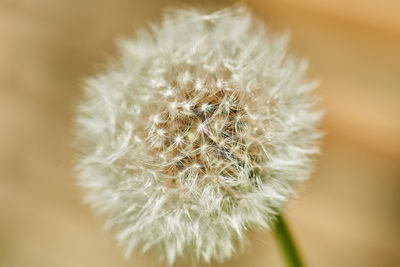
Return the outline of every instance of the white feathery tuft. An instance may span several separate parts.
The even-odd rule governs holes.
[[[136,38],[123,41],[120,46],[121,56],[104,73],[86,80],[84,90],[86,97],[79,107],[77,118],[78,129],[77,138],[82,154],[78,167],[80,184],[86,189],[86,199],[97,211],[108,215],[107,225],[117,229],[117,240],[125,246],[127,256],[138,244],[145,250],[158,247],[163,253],[168,263],[172,264],[179,255],[209,262],[214,259],[220,261],[230,257],[243,242],[245,232],[249,227],[260,226],[268,228],[283,205],[293,193],[292,182],[304,181],[313,169],[314,155],[319,152],[318,143],[320,133],[317,128],[322,116],[315,108],[315,99],[311,93],[317,84],[303,81],[306,65],[286,54],[287,36],[273,36],[245,7],[224,9],[213,13],[194,10],[172,10],[165,14],[161,25],[153,27],[151,33],[141,31]]]

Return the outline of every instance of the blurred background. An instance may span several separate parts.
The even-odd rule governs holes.
[[[115,38],[132,36],[137,28],[159,19],[162,8],[176,5],[180,1],[142,0],[0,0],[0,267],[90,267],[165,266],[159,263],[156,255],[135,253],[129,261],[123,259],[121,250],[113,240],[112,233],[103,231],[101,222],[81,200],[81,193],[76,184],[73,168],[76,153],[72,145],[74,107],[80,97],[80,84],[83,77],[94,74],[115,52]],[[277,32],[289,29],[292,33],[291,52],[310,60],[310,77],[320,77],[322,84],[317,92],[323,97],[322,104],[327,113],[323,127],[327,133],[317,170],[305,187],[299,189],[299,198],[291,200],[284,212],[308,265],[316,267],[359,266],[400,266],[400,2],[392,0],[248,0],[248,6]],[[209,266],[284,266],[272,234],[268,231],[256,230],[248,234],[249,242],[244,253],[223,264],[212,264]],[[187,266],[181,262],[176,266]]]

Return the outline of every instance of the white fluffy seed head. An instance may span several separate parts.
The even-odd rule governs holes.
[[[108,68],[106,72],[86,81],[85,87],[86,99],[80,106],[77,117],[78,129],[77,138],[82,151],[82,157],[78,165],[80,184],[87,190],[86,199],[99,211],[108,214],[108,225],[117,228],[117,238],[124,246],[128,255],[138,244],[145,250],[158,247],[171,265],[177,256],[191,256],[198,260],[222,260],[231,256],[243,240],[245,230],[253,226],[268,227],[276,214],[292,194],[292,182],[302,181],[308,177],[313,165],[313,157],[318,151],[317,142],[320,136],[317,127],[322,114],[315,110],[312,94],[315,84],[302,81],[306,64],[286,55],[287,36],[275,37],[244,7],[226,9],[211,13],[192,10],[173,10],[166,14],[160,26],[153,27],[152,33],[141,32],[136,39],[122,41],[120,59]]]

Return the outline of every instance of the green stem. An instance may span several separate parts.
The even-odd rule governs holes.
[[[281,215],[278,215],[274,230],[277,239],[283,254],[286,260],[287,264],[288,267],[301,267],[305,266],[303,265],[293,239],[285,222]]]

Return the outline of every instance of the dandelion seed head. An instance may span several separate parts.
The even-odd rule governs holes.
[[[127,256],[138,245],[144,249],[158,248],[171,265],[177,257],[191,255],[198,260],[208,261],[228,259],[243,242],[245,229],[256,226],[269,227],[275,216],[293,193],[292,184],[306,179],[311,172],[320,134],[317,128],[322,114],[314,109],[315,103],[312,91],[316,84],[304,81],[305,65],[286,53],[287,36],[274,36],[244,7],[208,12],[193,10],[173,10],[165,14],[163,22],[150,33],[141,32],[136,39],[127,39],[121,43],[119,61],[110,66],[104,73],[87,80],[84,88],[86,97],[80,106],[77,117],[78,131],[77,137],[82,151],[82,157],[78,165],[80,183],[86,190],[86,200],[97,210],[108,215],[107,225],[117,229],[117,240],[124,246]]]

